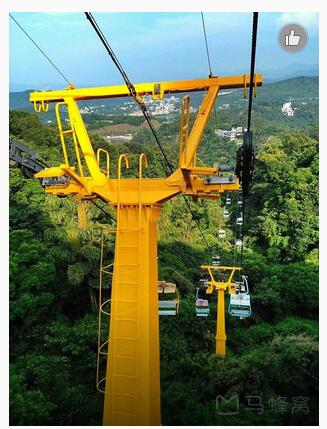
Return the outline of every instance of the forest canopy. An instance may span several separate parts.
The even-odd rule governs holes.
[[[245,321],[227,316],[227,357],[223,360],[215,355],[215,296],[210,299],[211,313],[207,320],[197,320],[194,308],[195,290],[200,278],[199,266],[211,258],[181,197],[165,204],[159,223],[159,278],[176,283],[181,295],[181,309],[177,318],[160,318],[162,411],[162,425],[318,425],[318,156],[317,125],[312,119],[303,129],[293,130],[272,119],[266,122],[258,115],[254,119],[254,127],[258,135],[262,129],[256,158],[253,188],[246,203],[243,271],[248,276],[253,308],[253,316]],[[11,168],[10,173],[10,425],[101,425],[103,396],[95,389],[95,376],[97,341],[97,300],[99,277],[101,232],[113,223],[114,210],[101,204],[102,210],[93,205],[87,207],[88,224],[85,230],[79,230],[75,202],[71,197],[59,198],[46,194],[39,181],[25,178],[20,168]],[[62,161],[57,132],[54,127],[42,124],[36,115],[18,111],[10,111],[10,135],[37,152],[49,165],[57,165]],[[201,201],[192,208],[209,244],[227,265],[233,261],[233,220],[222,220],[225,196],[219,201]],[[165,175],[160,153],[147,130],[141,129],[130,142],[116,144],[107,142],[99,134],[91,134],[94,148],[105,147],[110,153],[114,176],[119,153],[129,153],[132,167],[128,175],[135,176],[138,156],[142,151],[148,155],[150,166],[146,173],[147,177],[159,177]],[[210,121],[201,146],[199,164],[220,159],[231,160],[235,158],[236,145],[216,136],[214,123]],[[178,152],[177,139],[178,121],[161,125],[158,131],[169,159],[176,161]],[[237,395],[239,403],[238,413],[229,415],[231,405],[227,402],[216,406],[219,394],[227,400]],[[113,262],[114,238],[110,235],[106,241],[105,259]],[[218,231],[223,223],[227,239],[219,240]]]

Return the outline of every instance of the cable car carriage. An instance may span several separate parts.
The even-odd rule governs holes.
[[[236,224],[239,225],[243,225],[243,217],[241,216],[237,218]]]
[[[196,299],[195,308],[196,316],[199,317],[208,317],[210,310],[208,302],[208,300],[203,298],[204,297],[205,297],[206,286],[205,285],[207,285],[207,280],[200,279],[202,280],[199,281],[204,282],[204,285],[200,287],[196,289]]]
[[[229,211],[225,208],[224,207],[223,216],[224,218],[228,218],[230,215]]]
[[[226,233],[225,230],[221,229],[218,231],[218,236],[220,239],[224,239],[226,237]]]
[[[176,284],[170,283],[163,281],[158,281],[158,288],[159,298],[163,294],[165,299],[159,299],[158,304],[159,302],[159,315],[166,316],[177,316],[179,309],[179,305],[180,299]]]
[[[230,299],[228,311],[231,316],[243,318],[250,317],[252,313],[250,296],[248,286],[247,277],[242,275],[242,281],[237,283],[236,284],[236,289],[237,293],[230,295]]]

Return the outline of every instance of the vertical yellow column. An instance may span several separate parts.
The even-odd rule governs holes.
[[[160,364],[159,333],[157,273],[157,221],[160,211],[160,206],[151,205],[147,206],[130,206],[120,205],[116,236],[111,308],[109,342],[104,405],[104,425],[160,425]]]
[[[217,321],[216,344],[216,354],[222,357],[225,357],[226,351],[226,344],[225,321],[225,305],[224,301],[225,295],[225,289],[218,289],[217,296]]]

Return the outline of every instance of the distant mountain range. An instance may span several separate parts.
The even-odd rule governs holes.
[[[265,82],[273,81],[282,80],[298,76],[319,76],[319,66],[315,65],[299,64],[295,63],[293,64],[286,67],[288,68],[280,68],[258,69],[257,72],[263,74],[265,78]],[[54,83],[53,81],[52,83],[38,84],[30,84],[10,83],[9,88],[10,92],[19,92],[30,91],[31,88],[34,88],[38,90],[52,90],[62,88],[65,86],[62,82]],[[242,74],[246,71],[242,70],[233,69],[233,70],[223,71],[222,75],[232,74],[236,75],[238,74]],[[94,84],[86,83],[85,84],[79,85],[79,87],[98,86]],[[110,84],[108,81],[108,85]]]
[[[284,68],[260,70],[260,72],[264,75],[266,83],[267,82],[285,80],[291,78],[302,76],[319,76],[319,65],[308,65],[294,64],[286,69]]]
[[[287,79],[274,81],[265,79],[263,87],[258,92],[256,104],[261,103],[274,102],[278,104],[293,100],[299,98],[305,98],[318,100],[319,92],[319,76],[298,76]],[[122,115],[126,114],[126,110],[123,106],[127,98],[118,98],[114,99],[110,99],[88,100],[88,107],[94,109],[96,113],[102,115]],[[9,106],[11,110],[20,110],[33,112],[33,106],[29,101],[29,96],[33,89],[27,91],[17,92],[11,92],[9,99]],[[240,90],[234,90],[225,94],[222,92],[219,99],[221,103],[228,103],[229,108],[237,108],[243,105],[244,101],[242,96],[240,96]],[[200,105],[203,95],[195,92],[192,96],[192,106],[196,108]],[[42,115],[41,121],[54,120],[54,106],[50,105],[49,112]],[[86,115],[86,120],[92,119],[92,115]]]

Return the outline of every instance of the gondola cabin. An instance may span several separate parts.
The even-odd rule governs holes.
[[[158,305],[159,316],[175,316],[178,314],[180,298],[179,299],[179,294],[177,289],[176,284],[170,283],[163,281],[158,281],[158,292],[159,296]]]
[[[205,289],[201,287],[196,289],[196,297],[195,308],[196,316],[199,317],[208,317],[208,316],[210,312],[209,304],[207,299],[203,299],[202,297],[205,293]]]
[[[225,230],[221,229],[218,231],[218,236],[220,239],[224,239],[226,237],[226,233]]]

